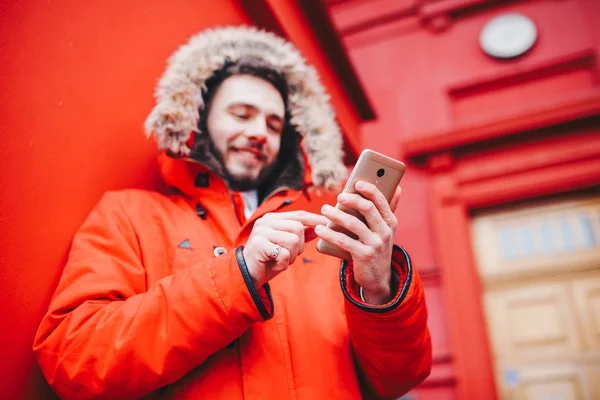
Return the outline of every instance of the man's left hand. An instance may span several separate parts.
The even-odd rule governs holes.
[[[322,212],[329,220],[342,226],[359,237],[355,239],[321,225],[317,226],[315,231],[320,238],[341,248],[350,253],[352,258],[355,282],[362,288],[365,299],[368,303],[381,305],[390,301],[393,296],[390,285],[392,274],[391,263],[393,244],[397,226],[397,221],[394,212],[398,204],[401,188],[397,187],[394,196],[389,204],[384,196],[375,185],[360,180],[354,185],[359,194],[342,193],[337,197],[341,205],[357,210],[364,216],[366,223],[352,215],[329,205],[323,206]]]

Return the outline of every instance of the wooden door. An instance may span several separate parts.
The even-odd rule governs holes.
[[[488,333],[494,359],[497,386],[500,399],[549,400],[600,399],[600,197],[588,195],[584,197],[556,199],[501,208],[478,213],[473,216],[471,230],[474,252],[481,280]]]

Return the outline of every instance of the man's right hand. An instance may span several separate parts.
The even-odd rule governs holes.
[[[257,286],[261,286],[272,279],[288,267],[304,249],[304,243],[315,239],[314,227],[318,225],[325,225],[330,221],[324,216],[304,211],[292,211],[279,213],[269,213],[258,219],[255,223],[247,243],[243,249],[243,253],[249,272]],[[276,259],[272,255],[278,244],[281,249]]]

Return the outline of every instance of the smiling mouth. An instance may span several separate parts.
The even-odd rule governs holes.
[[[262,161],[266,159],[266,157],[264,153],[257,149],[249,147],[233,147],[232,150],[237,153],[245,153],[253,155],[258,159]]]

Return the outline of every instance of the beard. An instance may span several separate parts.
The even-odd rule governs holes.
[[[211,143],[210,149],[216,159],[222,167],[223,177],[231,190],[240,192],[258,189],[269,177],[275,168],[277,163],[277,158],[270,163],[264,165],[257,174],[253,174],[251,170],[247,170],[243,172],[232,171],[228,166],[224,155]]]
[[[262,168],[257,176],[251,176],[247,174],[243,175],[238,174],[234,174],[229,170],[225,164],[224,164],[226,179],[231,190],[240,192],[252,190],[257,189],[265,182],[273,170],[275,166],[275,162],[272,163]]]

